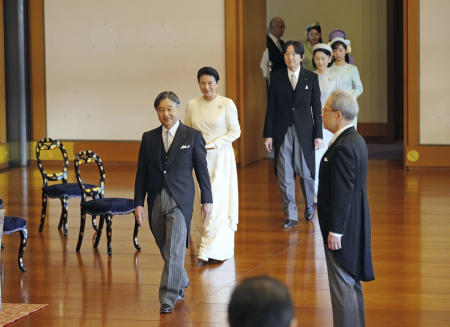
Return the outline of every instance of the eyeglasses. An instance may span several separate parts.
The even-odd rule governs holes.
[[[325,106],[323,109],[322,107],[322,113],[329,112],[338,112],[336,111],[331,109],[327,109]]]

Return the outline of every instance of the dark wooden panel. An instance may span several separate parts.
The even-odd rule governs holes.
[[[266,47],[266,9],[266,0],[243,1],[243,51],[243,79],[244,87],[242,96],[245,103],[244,119],[243,124],[242,153],[242,163],[246,165],[266,157],[267,153],[263,144],[262,131],[263,131],[266,108],[266,94],[267,84],[262,75],[259,65],[263,51]]]
[[[29,12],[29,24],[30,78],[30,89],[31,121],[31,139],[36,141],[46,136],[46,111],[45,68],[44,20],[44,5],[43,0],[34,0],[28,2]]]
[[[4,28],[3,5],[3,0],[0,0],[0,144],[4,144],[7,140],[6,119],[6,114],[5,81],[4,55]]]

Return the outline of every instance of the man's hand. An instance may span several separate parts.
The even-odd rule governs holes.
[[[265,138],[264,143],[265,146],[267,151],[270,152],[272,152],[273,148],[272,146],[273,140],[272,138]]]
[[[142,225],[145,219],[144,207],[142,206],[136,206],[135,209],[134,214],[137,222],[139,226],[143,226]]]
[[[205,222],[209,221],[210,218],[212,213],[213,208],[213,204],[211,203],[203,203],[202,205],[202,209],[201,211],[204,218]]]
[[[314,140],[315,150],[317,150],[321,148],[322,148],[323,144],[323,140],[319,138],[315,138]]]
[[[341,243],[341,237],[334,236],[330,234],[328,236],[328,248],[331,250],[338,250],[342,248]]]

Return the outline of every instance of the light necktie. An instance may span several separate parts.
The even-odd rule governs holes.
[[[276,45],[278,49],[281,53],[283,53],[283,49],[282,48],[279,40],[277,39]]]
[[[165,132],[164,143],[164,147],[166,152],[168,152],[170,145],[170,139],[169,141],[170,134],[169,130],[166,130]]]
[[[296,80],[295,73],[291,73],[291,84],[293,89],[295,90],[296,86]]]

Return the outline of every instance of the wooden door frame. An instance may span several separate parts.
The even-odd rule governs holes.
[[[419,0],[403,0],[403,15],[404,63],[404,86],[403,90],[404,106],[404,163],[405,167],[435,166],[450,166],[450,146],[440,145],[421,145],[420,142],[420,73],[420,42],[419,37],[420,33],[419,18]]]

